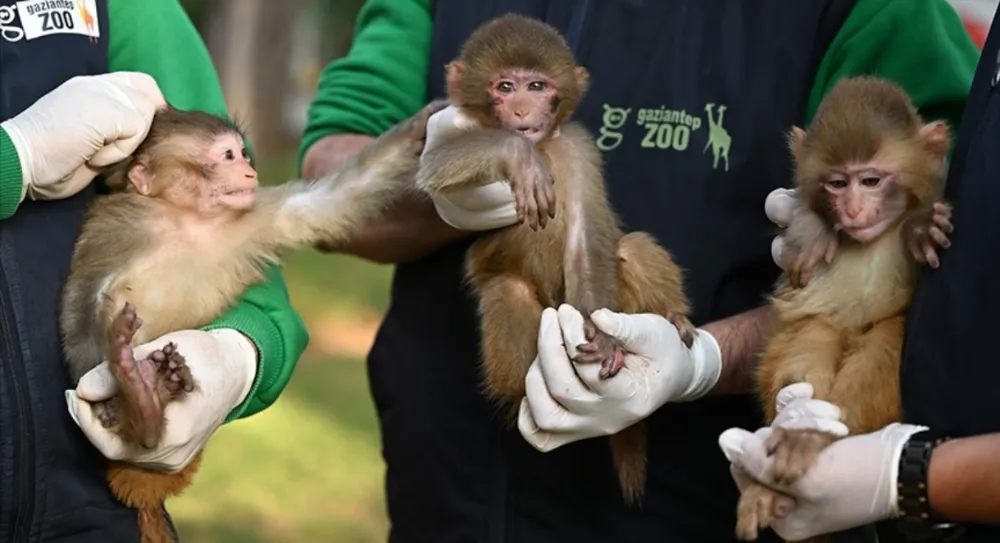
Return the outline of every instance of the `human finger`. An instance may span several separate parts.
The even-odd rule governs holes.
[[[78,396],[74,390],[66,390],[65,396],[69,413],[74,422],[78,425],[91,443],[108,459],[117,460],[124,458],[126,451],[125,445],[121,438],[104,427],[93,411],[92,405]]]
[[[118,391],[118,384],[112,373],[108,362],[104,361],[83,375],[78,382],[75,392],[82,400],[93,402],[103,401],[112,398]]]
[[[525,377],[526,402],[536,426],[545,431],[572,432],[578,431],[585,426],[586,420],[578,414],[569,410],[551,394],[550,389],[543,376],[539,364],[532,363]]]
[[[782,228],[786,228],[790,223],[794,209],[797,204],[797,192],[793,189],[778,188],[772,191],[767,197],[765,201],[765,213],[769,220],[776,225]]]

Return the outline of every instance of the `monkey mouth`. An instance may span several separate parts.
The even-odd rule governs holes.
[[[876,222],[867,226],[849,227],[845,227],[844,229],[853,239],[863,242],[867,242],[876,238],[885,231],[889,223],[889,221],[885,219],[881,219]]]

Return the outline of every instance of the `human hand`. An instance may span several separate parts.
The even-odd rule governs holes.
[[[20,114],[0,124],[10,137],[19,157],[23,178],[22,200],[26,195],[34,199],[60,199],[74,195],[92,181],[102,168],[122,160],[130,155],[146,136],[156,109],[164,105],[165,101],[154,79],[147,74],[136,72],[116,72],[101,75],[73,77],[42,97]]]
[[[774,238],[771,245],[771,252],[773,260],[779,267],[783,267],[781,256],[784,245],[784,230],[790,225],[795,209],[798,205],[797,193],[795,189],[778,188],[769,193],[765,201],[765,213],[769,220],[777,226],[782,229],[782,233]]]
[[[876,432],[848,437],[836,441],[821,452],[816,462],[803,477],[791,485],[781,485],[771,482],[770,474],[775,458],[768,455],[765,444],[774,428],[766,427],[752,433],[736,428],[729,429],[720,436],[720,446],[732,465],[737,485],[742,491],[751,480],[795,498],[795,505],[772,520],[769,526],[784,540],[797,541],[818,535],[840,531],[891,518],[897,514],[896,482],[893,476],[902,448],[911,435],[926,427],[894,423]]]
[[[176,472],[184,468],[198,452],[235,407],[244,401],[252,386],[257,370],[257,352],[252,342],[241,333],[232,329],[219,329],[211,331],[185,330],[170,333],[133,349],[138,361],[171,341],[176,344],[177,350],[185,359],[195,383],[195,389],[184,397],[167,405],[164,411],[166,423],[163,437],[154,449],[144,450],[136,446],[127,446],[118,436],[102,426],[90,402],[98,402],[109,399],[118,393],[118,384],[105,361],[83,376],[75,390],[67,390],[65,394],[70,415],[93,444],[109,459],[126,461],[153,469]]]
[[[570,359],[576,355],[576,346],[585,342],[583,317],[574,307],[564,304],[557,311],[549,307],[543,312],[539,331],[538,355],[529,368],[525,379],[526,395],[520,406],[518,426],[523,437],[536,449],[547,452],[572,442],[597,436],[614,434],[646,417],[665,403],[688,401],[701,397],[715,385],[721,372],[721,354],[716,340],[704,330],[698,330],[691,349],[684,345],[676,328],[664,318],[653,314],[622,314],[603,309],[593,312],[590,318],[597,328],[621,342],[625,351],[625,366],[614,378],[600,379],[601,364],[577,364]]]
[[[508,181],[503,180],[461,190],[449,190],[447,194],[433,193],[430,196],[441,219],[455,229],[470,231],[485,231],[512,225],[518,222],[516,202]],[[427,122],[424,152],[432,146],[432,142],[446,129],[475,121],[463,115],[460,109],[453,106],[449,106],[431,116]]]

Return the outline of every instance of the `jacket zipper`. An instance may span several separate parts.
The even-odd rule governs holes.
[[[5,373],[11,377],[3,380],[7,385],[5,392],[13,401],[14,411],[11,418],[12,422],[11,434],[14,451],[13,475],[14,479],[14,515],[6,541],[17,542],[26,542],[29,536],[34,504],[31,482],[34,478],[34,438],[31,428],[32,414],[27,391],[29,386],[23,358],[20,352],[15,325],[11,317],[12,305],[5,272],[0,262],[0,360],[6,366]]]

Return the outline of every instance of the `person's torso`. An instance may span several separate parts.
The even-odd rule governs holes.
[[[64,392],[70,384],[63,358],[57,323],[59,300],[82,215],[95,193],[94,185],[65,200],[40,202],[26,200],[12,217],[0,222],[0,482],[0,541],[82,543],[137,540],[136,514],[113,499],[106,482],[106,462],[72,421],[66,407]],[[75,76],[108,72],[107,0],[51,0],[29,1],[0,0],[0,121],[12,118],[62,83]],[[95,41],[90,37],[85,14],[91,16],[99,33]]]
[[[768,192],[790,183],[790,167],[784,134],[793,124],[802,125],[815,68],[852,4],[850,0],[794,3],[772,0],[748,4],[723,0],[656,1],[652,0],[467,2],[463,0],[435,1],[434,38],[430,61],[429,99],[444,96],[443,66],[457,55],[462,42],[476,26],[511,10],[547,21],[565,34],[579,62],[591,71],[591,87],[575,117],[590,129],[603,152],[609,196],[626,229],[650,231],[674,256],[683,269],[697,325],[757,307],[779,273],[769,253],[775,231],[762,210]],[[623,506],[604,439],[585,440],[544,455],[535,451],[494,412],[480,393],[478,330],[474,301],[462,285],[462,258],[468,242],[454,244],[422,260],[396,267],[391,305],[368,361],[373,394],[380,415],[388,467],[387,487],[393,542],[647,541],[692,542],[732,541],[737,492],[716,439],[729,426],[757,427],[762,421],[755,400],[749,397],[712,398],[689,404],[669,405],[648,419],[649,481],[641,511]]]
[[[1000,378],[1000,365],[992,342],[999,319],[997,309],[1000,304],[1000,254],[995,247],[1000,231],[1000,158],[996,151],[1000,143],[1000,25],[994,22],[984,49],[967,101],[952,158],[945,196],[954,206],[952,244],[942,255],[938,270],[924,270],[908,315],[901,368],[901,386],[905,422],[923,424],[955,437],[1000,432],[1000,401],[995,384]],[[961,543],[1000,541],[1000,528],[982,526],[970,528]]]

